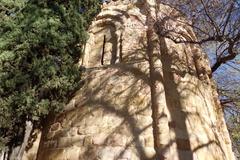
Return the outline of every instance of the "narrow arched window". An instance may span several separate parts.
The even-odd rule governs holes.
[[[123,58],[123,52],[122,54],[123,50],[122,52],[123,45],[122,47],[123,38],[122,40],[123,36],[122,38],[123,34],[121,32],[119,43],[120,43],[119,50],[120,48],[119,53],[119,62],[122,62]]]
[[[104,35],[103,46],[101,60],[101,65],[104,65],[104,61],[105,47],[106,39],[106,35]]]

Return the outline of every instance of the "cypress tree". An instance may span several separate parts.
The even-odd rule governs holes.
[[[14,146],[20,144],[23,138],[25,127],[25,121],[31,121],[35,128],[41,127],[41,121],[50,113],[54,113],[59,112],[68,101],[74,91],[80,87],[81,72],[77,65],[78,60],[81,54],[82,48],[87,39],[87,29],[92,19],[99,11],[100,5],[98,0],[74,0],[70,1],[58,0],[2,0],[0,3],[0,93],[0,142],[1,146]]]

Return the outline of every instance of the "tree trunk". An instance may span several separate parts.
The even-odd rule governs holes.
[[[22,145],[17,147],[13,149],[10,157],[10,160],[21,160],[25,150],[28,143],[29,138],[31,134],[33,127],[33,125],[31,121],[26,121],[25,133]]]

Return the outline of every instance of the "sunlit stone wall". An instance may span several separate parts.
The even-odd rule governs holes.
[[[155,155],[152,121],[151,98],[151,82],[156,82],[158,110],[160,112],[158,121],[159,147],[163,159],[172,160],[233,160],[233,155],[231,149],[231,144],[222,113],[213,84],[208,76],[210,69],[206,56],[197,45],[183,44],[176,44],[171,40],[163,37],[159,37],[154,33],[155,39],[152,40],[154,65],[154,74],[150,80],[149,67],[149,60],[146,39],[146,32],[148,28],[146,6],[143,2],[114,1],[102,7],[102,12],[98,15],[89,29],[90,37],[85,47],[85,53],[79,63],[85,67],[84,80],[84,85],[66,107],[64,112],[50,119],[43,131],[37,160],[113,160],[118,159],[124,160],[153,159]],[[165,24],[183,33],[184,37],[195,38],[192,29],[182,23],[174,21],[170,21]],[[161,4],[157,5],[152,2],[154,8],[158,7],[161,17],[169,15],[172,9]]]

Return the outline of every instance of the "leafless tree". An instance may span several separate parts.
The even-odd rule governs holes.
[[[186,24],[187,25],[192,27],[197,35],[197,39],[184,40],[181,38],[181,34],[173,30],[172,32],[176,32],[176,34],[179,34],[179,38],[175,36],[173,37],[164,34],[169,38],[171,38],[174,42],[179,43],[193,43],[202,45],[203,47],[208,46],[213,46],[210,48],[210,52],[214,53],[212,69],[212,72],[214,72],[223,64],[227,62],[235,59],[240,53],[240,1],[236,0],[178,0],[180,1],[172,0],[162,0],[161,2],[173,7],[186,17],[188,20]],[[165,31],[164,33],[169,32],[170,31]]]

